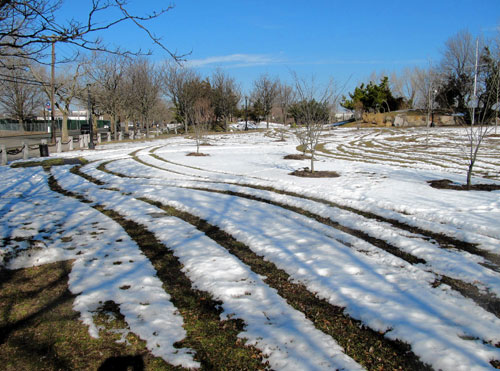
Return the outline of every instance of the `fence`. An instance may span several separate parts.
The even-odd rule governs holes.
[[[39,143],[29,144],[23,140],[19,146],[7,148],[6,144],[0,144],[0,165],[7,165],[9,161],[17,160],[21,158],[26,159],[34,157],[46,157],[53,153],[59,153],[65,151],[71,151],[75,149],[83,150],[89,148],[90,134],[81,134],[77,136],[69,136],[67,142],[63,142],[61,137],[56,137],[56,143],[48,144],[46,139],[41,139]],[[103,133],[94,133],[93,139],[93,143],[98,145],[105,142],[128,140],[142,140],[147,139],[146,135],[140,131],[136,132],[131,130],[127,133],[121,132],[117,132],[114,139],[110,131]],[[161,131],[150,132],[149,138],[154,138],[161,134]]]
[[[33,121],[21,123],[8,120],[0,120],[0,131],[25,132],[49,132],[50,121]],[[80,130],[82,124],[87,124],[89,120],[68,120],[68,130]],[[103,128],[107,125],[110,126],[110,121],[106,120],[97,120],[97,128]],[[55,122],[57,130],[61,130],[62,126],[62,119],[56,119]]]

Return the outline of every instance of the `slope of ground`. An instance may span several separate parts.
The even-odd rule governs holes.
[[[191,157],[194,141],[177,137],[153,142],[103,146],[94,151],[80,151],[60,157],[81,156],[90,162],[81,166],[50,161],[45,167],[1,168],[2,274],[7,275],[37,266],[62,277],[61,288],[92,336],[103,338],[112,331],[101,324],[99,315],[104,308],[121,322],[120,338],[129,340],[115,354],[171,368],[178,367],[272,369],[424,369],[462,370],[494,368],[500,359],[500,230],[500,199],[497,192],[462,192],[434,189],[426,181],[447,178],[460,183],[464,178],[461,155],[450,151],[448,141],[458,133],[446,128],[428,133],[424,130],[355,130],[347,128],[325,132],[316,168],[341,174],[338,178],[295,178],[288,173],[307,165],[307,161],[283,159],[296,151],[292,135],[275,132],[208,136],[211,145],[202,149],[209,156]],[[486,143],[478,171],[490,178],[474,180],[495,183],[499,166],[498,145],[494,137]],[[66,355],[51,350],[50,357],[37,360],[43,368],[54,369],[54,360],[68,362]],[[2,339],[0,354],[7,355],[18,335],[14,330]],[[10,286],[3,285],[0,294],[11,303],[16,292]],[[141,339],[142,348],[132,348],[131,335]],[[56,274],[59,262],[66,262],[63,276]],[[18,326],[14,318],[3,325],[5,329]],[[27,320],[23,324],[29,333],[35,324]],[[14,357],[13,364],[22,366],[22,356]]]

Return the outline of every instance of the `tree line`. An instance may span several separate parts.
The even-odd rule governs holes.
[[[375,112],[380,113],[403,109],[439,110],[463,116],[466,122],[471,123],[474,117],[474,122],[491,122],[495,116],[498,109],[497,105],[499,92],[500,56],[500,33],[494,39],[475,38],[470,32],[463,30],[448,39],[445,43],[440,60],[425,67],[406,68],[401,73],[383,74],[373,74],[369,82],[360,84],[353,92],[342,98],[341,105],[350,110],[357,112],[358,116],[363,112]]]
[[[500,36],[492,40],[476,39],[467,31],[459,32],[445,43],[441,61],[423,68],[417,67],[390,74],[374,74],[367,83],[362,83],[347,97],[331,99],[324,103],[316,95],[307,101],[299,92],[299,77],[293,74],[290,84],[270,75],[262,75],[255,80],[248,96],[243,95],[240,85],[226,71],[219,69],[208,77],[202,77],[199,72],[183,65],[183,57],[171,52],[146,27],[147,22],[156,19],[169,11],[171,7],[140,15],[130,13],[126,0],[92,0],[87,17],[79,21],[59,22],[55,14],[64,2],[60,0],[13,0],[0,2],[0,103],[5,115],[22,122],[39,113],[39,109],[53,94],[55,107],[63,114],[63,136],[67,136],[66,121],[75,102],[87,107],[87,100],[94,114],[105,115],[110,119],[112,132],[116,133],[119,123],[131,123],[142,126],[147,133],[155,123],[173,120],[182,123],[185,131],[190,131],[199,121],[213,130],[228,130],[228,123],[237,118],[270,122],[273,111],[278,112],[282,123],[292,120],[298,124],[305,119],[304,109],[319,103],[331,114],[339,102],[343,107],[359,114],[363,112],[385,112],[408,108],[428,110],[439,109],[462,115],[466,121],[490,121],[495,112],[499,92]],[[152,63],[142,51],[110,48],[91,35],[124,22],[130,22],[145,32],[152,41],[168,52],[169,60],[163,63]],[[78,47],[79,52],[58,64],[53,82],[48,63],[41,62],[55,43],[64,43]],[[107,23],[98,23],[94,20],[107,14],[113,14]]]
[[[157,64],[142,56],[129,56],[95,52],[90,56],[81,57],[69,64],[58,65],[53,87],[51,83],[49,67],[32,61],[23,61],[21,66],[14,57],[4,59],[4,76],[1,80],[0,104],[5,115],[22,123],[31,117],[39,115],[45,102],[49,100],[53,88],[55,96],[55,107],[63,116],[63,136],[67,137],[67,120],[75,103],[85,107],[89,98],[93,115],[105,115],[110,121],[113,134],[119,129],[119,123],[133,123],[148,132],[156,122],[182,122],[185,132],[191,131],[195,125],[202,123],[210,130],[227,131],[229,123],[239,118],[251,121],[270,121],[273,108],[278,109],[281,123],[286,123],[286,118],[293,118],[296,123],[300,121],[300,112],[303,102],[297,100],[297,90],[294,85],[281,82],[278,78],[263,74],[254,81],[252,91],[245,97],[235,79],[222,69],[217,69],[210,77],[203,77],[195,70],[170,60]],[[329,112],[334,103],[330,101],[326,106]],[[128,124],[124,129],[128,132]]]

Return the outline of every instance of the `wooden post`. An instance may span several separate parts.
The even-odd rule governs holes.
[[[4,145],[0,145],[1,155],[1,165],[7,165],[7,153],[6,146]]]
[[[23,140],[22,144],[23,148],[23,159],[26,160],[29,158],[29,145],[27,145]]]

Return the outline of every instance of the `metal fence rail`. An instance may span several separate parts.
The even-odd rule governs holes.
[[[15,121],[0,120],[0,131],[6,131],[29,132],[42,132],[49,133],[50,122],[45,122],[41,121],[20,123]],[[68,120],[68,130],[80,130],[82,124],[87,124],[87,120]],[[102,129],[105,125],[109,126],[110,122],[107,120],[97,120],[97,127]],[[58,130],[61,130],[62,126],[62,121],[63,120],[59,119],[54,121]]]

